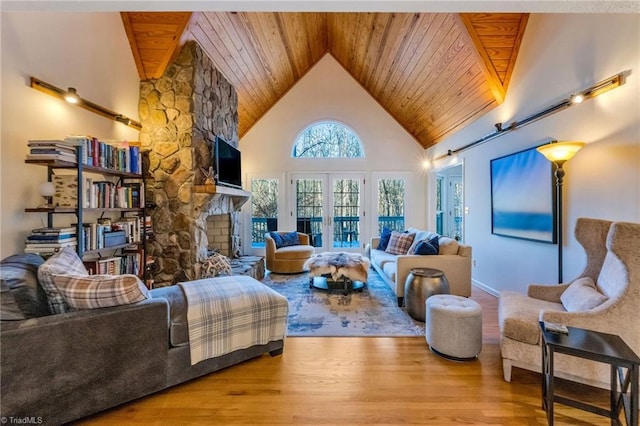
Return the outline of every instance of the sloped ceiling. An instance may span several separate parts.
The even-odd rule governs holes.
[[[181,45],[188,40],[196,40],[238,92],[239,134],[241,138],[324,54],[331,54],[371,95],[392,116],[425,148],[430,147],[501,103],[504,99],[529,14],[509,13],[369,13],[217,12],[122,12],[122,18],[141,79],[159,78]]]

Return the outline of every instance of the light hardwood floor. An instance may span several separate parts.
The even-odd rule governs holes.
[[[469,362],[454,362],[443,359],[430,352],[423,337],[383,338],[322,338],[300,337],[286,339],[284,354],[277,357],[264,356],[206,376],[77,422],[85,425],[142,424],[149,425],[274,424],[298,425],[303,424],[347,425],[364,424],[421,424],[438,425],[461,424],[546,425],[546,415],[541,409],[540,374],[514,369],[511,383],[503,382],[500,356],[496,298],[475,288],[472,297],[483,305],[483,349],[477,360]],[[604,417],[556,404],[556,425],[600,425],[611,424]],[[600,390],[565,386],[565,391],[578,392],[584,400],[606,406],[608,395]]]

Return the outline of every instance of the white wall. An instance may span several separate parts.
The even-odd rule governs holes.
[[[619,72],[630,70],[626,84],[609,92],[459,154],[460,159],[464,159],[465,183],[465,205],[470,209],[465,218],[467,243],[473,246],[474,260],[473,278],[476,283],[497,291],[508,289],[524,292],[528,283],[557,283],[557,245],[538,243],[491,235],[490,159],[556,140],[578,140],[588,143],[565,167],[567,172],[564,189],[564,280],[571,279],[583,269],[585,259],[583,250],[572,236],[577,217],[590,217],[621,221],[640,222],[640,48],[640,14],[552,14],[547,15],[531,15],[522,44],[505,103],[427,152],[433,158],[465,145],[493,131],[495,123],[501,122],[507,124],[523,118]],[[434,206],[430,203],[428,220],[432,221]],[[429,188],[434,187],[431,175]]]
[[[138,117],[139,78],[119,13],[70,13],[2,12],[1,17],[2,93],[0,159],[2,166],[0,173],[1,248],[0,257],[21,252],[24,247],[24,240],[32,228],[46,225],[46,215],[37,213],[25,214],[23,209],[43,203],[36,187],[46,179],[46,168],[24,164],[28,139],[58,139],[70,134],[88,134],[102,139],[137,140],[139,134],[136,130],[44,94],[29,87],[29,77],[33,76],[61,88],[75,87],[81,97],[133,118]]]
[[[299,82],[254,125],[240,141],[239,146],[242,152],[243,173],[247,175],[267,175],[276,173],[283,177],[289,172],[364,172],[367,176],[366,202],[365,207],[368,217],[372,217],[374,193],[377,187],[376,178],[402,175],[407,181],[406,226],[424,227],[426,223],[425,204],[425,173],[423,168],[424,150],[341,66],[331,55],[325,55]],[[365,159],[312,159],[292,158],[293,144],[298,134],[310,124],[321,120],[334,120],[342,122],[355,131],[363,143]],[[291,197],[286,197],[287,209],[291,209]],[[296,226],[291,219],[286,225],[292,229]],[[370,236],[364,235],[363,241],[367,241]],[[244,241],[248,241],[249,236],[245,235]],[[245,223],[249,223],[247,214]]]

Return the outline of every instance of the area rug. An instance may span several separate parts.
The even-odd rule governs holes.
[[[374,270],[369,270],[369,280],[362,292],[355,292],[345,295],[339,290],[329,291],[310,288],[308,274],[288,275],[268,273],[262,282],[287,298],[289,302],[288,336],[320,336],[324,337],[347,336],[424,336],[424,323],[412,319],[404,308],[398,308],[395,294]]]

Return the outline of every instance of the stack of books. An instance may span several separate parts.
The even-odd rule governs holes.
[[[30,152],[27,156],[27,160],[58,160],[73,163],[77,163],[75,148],[72,142],[64,140],[29,140],[28,145]]]
[[[26,238],[25,253],[36,253],[40,254],[57,252],[62,248],[68,246],[77,246],[76,231],[76,227],[46,227],[42,228],[33,229],[30,236]]]
[[[64,142],[69,144],[83,146],[81,161],[84,164],[91,166],[110,169],[123,172],[129,172],[137,174],[141,174],[142,170],[142,159],[140,153],[140,147],[135,144],[130,145],[128,141],[102,141],[95,137],[89,136],[67,136]]]

